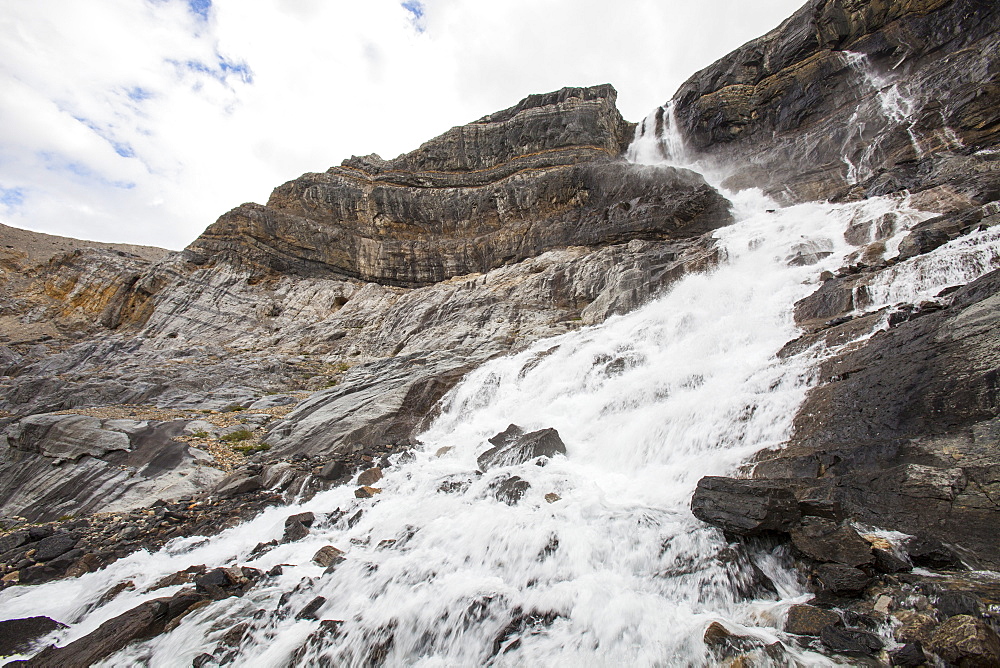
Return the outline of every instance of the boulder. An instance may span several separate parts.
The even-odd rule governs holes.
[[[747,536],[770,532],[786,532],[798,525],[801,517],[795,496],[789,487],[777,481],[708,476],[699,480],[691,504],[692,513],[699,519],[734,535]]]
[[[331,545],[327,545],[319,549],[313,556],[312,561],[318,565],[328,568],[337,564],[345,559],[343,551]]]
[[[807,517],[802,520],[801,525],[790,532],[792,544],[803,554],[820,562],[834,562],[856,567],[870,563],[874,560],[870,544],[852,527],[846,524],[837,524],[827,519],[816,517]]]
[[[1000,665],[1000,637],[984,622],[969,615],[957,615],[948,619],[936,630],[926,648],[951,664],[972,668],[985,668]]]
[[[891,665],[906,668],[916,668],[927,664],[927,660],[921,646],[918,642],[905,643],[902,647],[889,651]]]
[[[880,638],[874,634],[863,630],[843,628],[833,625],[828,625],[821,630],[820,639],[823,645],[830,650],[838,653],[849,654],[857,654],[867,656],[877,656],[884,646]]]
[[[56,630],[67,628],[67,625],[43,616],[13,619],[0,621],[0,657],[26,652],[40,639]]]
[[[860,594],[868,585],[871,581],[871,577],[859,569],[850,566],[839,564],[822,564],[816,570],[818,580],[825,590],[837,595],[852,596]]]
[[[175,599],[163,598],[145,602],[116,617],[105,622],[93,632],[63,647],[49,647],[28,661],[28,665],[34,668],[64,668],[68,666],[89,666],[119,651],[132,642],[157,635],[172,618],[180,615],[198,599],[186,596]]]
[[[36,551],[34,557],[36,561],[44,562],[54,559],[59,556],[72,550],[78,541],[77,537],[71,534],[65,533],[56,533],[38,542],[34,548]]]
[[[480,455],[477,459],[480,470],[485,471],[491,468],[515,465],[530,461],[538,457],[553,457],[558,454],[566,455],[566,448],[557,431],[551,428],[525,433],[515,425],[510,425],[506,430],[489,440],[495,445]]]
[[[819,636],[822,630],[828,625],[840,623],[840,616],[834,612],[806,604],[797,604],[790,607],[788,613],[784,627],[785,632],[798,635]]]
[[[516,505],[530,487],[530,483],[517,476],[512,476],[505,479],[496,486],[495,495],[498,500],[509,505]]]
[[[734,633],[718,622],[712,622],[707,628],[703,636],[703,641],[713,655],[721,659],[737,656],[752,650],[764,647],[766,643],[760,639],[752,636],[741,635]]]
[[[382,479],[383,476],[381,467],[374,467],[366,470],[359,474],[357,482],[362,486],[370,486]]]

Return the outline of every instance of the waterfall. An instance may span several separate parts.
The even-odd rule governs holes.
[[[397,455],[373,499],[357,499],[351,486],[335,488],[301,504],[271,509],[214,537],[177,539],[156,553],[138,552],[98,572],[34,587],[15,587],[0,593],[3,618],[45,615],[71,625],[47,639],[62,646],[143,601],[171,595],[181,586],[149,590],[161,578],[195,564],[283,569],[246,593],[198,608],[167,633],[125,648],[101,665],[190,666],[196,655],[213,652],[233,626],[248,625],[232,656],[234,665],[412,665],[423,666],[524,665],[699,665],[710,661],[702,636],[712,620],[767,644],[780,641],[784,610],[809,596],[779,554],[746,554],[733,550],[718,532],[693,519],[687,504],[701,476],[732,473],[755,450],[780,446],[790,435],[791,421],[812,383],[816,359],[832,352],[813,348],[782,360],[775,353],[797,335],[791,305],[817,288],[820,272],[836,270],[854,249],[843,240],[848,225],[896,213],[904,228],[928,217],[907,207],[906,198],[877,198],[846,204],[810,203],[781,208],[757,190],[728,193],[738,222],[715,233],[723,260],[716,269],[683,277],[656,300],[627,315],[535,344],[518,354],[491,361],[471,373],[446,396],[440,414],[408,457]],[[490,447],[487,439],[514,423],[527,430],[555,427],[566,445],[566,455],[478,472],[477,457]],[[686,158],[671,109],[663,106],[639,125],[629,156],[639,170],[669,169]],[[250,557],[257,543],[281,537],[285,516],[309,510],[318,516],[308,537]],[[1000,263],[995,254],[974,269],[922,271],[919,294],[932,294],[955,280],[968,280]],[[328,544],[343,550],[345,559],[330,573],[311,561],[313,554]],[[510,506],[497,498],[497,490],[514,475],[529,485],[518,502]],[[922,265],[962,263],[957,242],[921,258]],[[915,297],[892,292],[913,275],[890,276],[879,304]],[[790,657],[808,665],[833,665],[823,656],[789,646]],[[298,619],[296,613],[321,596],[315,619]],[[822,249],[812,264],[801,262],[803,249]],[[107,591],[130,580],[135,585],[104,601]],[[762,571],[773,581],[776,593],[758,585]],[[316,620],[340,620],[336,632]],[[996,242],[992,238],[971,242],[981,249]]]

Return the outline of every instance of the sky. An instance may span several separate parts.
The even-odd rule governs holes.
[[[397,156],[454,127],[515,104],[524,97],[565,87],[612,83],[619,91],[618,106],[627,120],[638,121],[669,98],[688,76],[749,40],[772,29],[801,5],[803,0],[464,0],[0,0],[0,222],[11,226],[90,240],[153,245],[180,250],[222,214],[243,202],[265,202],[273,188],[306,172],[321,172],[353,155]]]

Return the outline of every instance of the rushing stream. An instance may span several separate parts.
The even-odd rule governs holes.
[[[634,312],[532,346],[516,355],[492,361],[470,374],[451,392],[415,454],[388,469],[375,499],[356,499],[353,485],[333,489],[299,505],[269,509],[255,519],[213,537],[177,539],[157,554],[136,553],[95,574],[34,587],[14,587],[0,594],[0,617],[45,615],[72,625],[47,640],[61,645],[84,636],[103,622],[149,599],[169,596],[180,587],[147,590],[156,580],[194,564],[284,567],[245,595],[211,603],[188,614],[174,630],[121,651],[102,665],[190,666],[197,655],[214,652],[221,638],[238,623],[250,625],[231,658],[233,665],[417,665],[670,666],[712,663],[701,637],[712,620],[770,643],[780,640],[783,610],[808,596],[780,554],[745,554],[728,547],[721,534],[695,520],[687,507],[696,483],[703,475],[732,473],[751,453],[786,441],[793,416],[813,381],[812,370],[824,351],[812,349],[781,360],[776,351],[797,335],[791,305],[817,288],[821,271],[835,271],[855,249],[843,240],[847,227],[893,214],[896,234],[931,215],[907,209],[906,198],[882,198],[847,204],[809,203],[782,208],[756,191],[729,193],[738,222],[715,233],[722,259],[716,269],[682,278],[664,295]],[[908,297],[932,296],[956,280],[951,269],[962,266],[961,282],[998,265],[996,238],[963,239],[897,266],[910,293],[902,295],[890,287],[871,291],[869,311]],[[477,472],[476,457],[489,447],[487,440],[512,422],[527,430],[557,428],[568,455]],[[665,108],[641,125],[629,157],[636,162],[667,163],[683,144],[663,130],[672,116]],[[288,514],[313,511],[318,519],[308,536],[249,560],[254,545],[280,537]],[[531,485],[513,506],[497,499],[497,487],[514,474]],[[324,597],[317,620],[343,620],[338,632],[322,633],[320,621],[295,617],[316,596]],[[329,574],[310,559],[325,544],[342,549],[345,559]],[[821,666],[830,660],[797,649],[783,660]],[[136,586],[100,604],[109,589],[128,580]],[[777,594],[761,584],[760,571],[769,575]],[[664,163],[635,169],[671,169]]]

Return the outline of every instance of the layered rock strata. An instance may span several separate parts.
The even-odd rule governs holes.
[[[682,133],[689,157],[728,171],[730,187],[761,186],[778,195],[798,201],[839,197],[858,197],[948,184],[980,203],[995,199],[1000,185],[991,150],[1000,131],[1000,82],[995,64],[999,47],[1000,8],[993,2],[981,0],[915,0],[853,3],[840,0],[811,0],[775,30],[747,44],[689,78],[672,98],[673,115]],[[663,110],[655,120],[662,135],[670,117]]]
[[[380,284],[413,287],[438,282],[455,276],[485,272],[559,247],[607,245],[637,239],[657,240],[695,236],[730,221],[726,202],[699,176],[687,170],[634,166],[619,159],[632,134],[615,107],[616,92],[608,85],[584,89],[570,88],[546,95],[530,96],[514,107],[445,133],[413,152],[388,161],[375,156],[353,158],[321,174],[307,174],[274,190],[266,206],[244,205],[224,215],[187,249],[206,262],[223,261],[253,273],[292,272],[315,276],[334,274]]]

